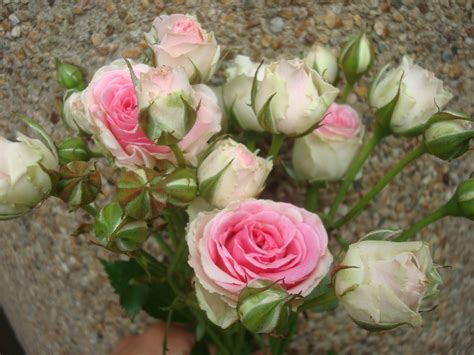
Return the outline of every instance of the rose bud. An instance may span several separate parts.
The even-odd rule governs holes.
[[[86,85],[84,81],[83,75],[80,69],[74,65],[62,62],[57,59],[55,61],[56,68],[56,72],[58,83],[66,89],[74,89],[79,91],[84,89]]]
[[[58,168],[58,160],[54,153],[41,141],[36,139],[32,139],[19,133],[18,142],[12,142],[0,136],[0,220],[14,218],[24,214],[49,196],[54,184],[52,177],[47,170],[56,171]]]
[[[145,135],[139,122],[139,106],[130,70],[124,60],[117,60],[97,71],[82,95],[82,100],[94,133],[94,138],[115,157],[116,164],[120,166],[144,166],[150,168],[155,166],[160,160],[175,160],[175,156],[167,145],[155,144],[152,139]],[[197,165],[197,156],[208,147],[207,141],[221,129],[221,113],[214,93],[206,85],[193,85],[192,90],[192,106],[197,110],[195,121],[191,129],[178,143],[179,148],[184,154],[186,161],[192,165]],[[152,94],[166,91],[171,92],[174,88],[183,87],[184,83],[175,83],[181,77],[174,70],[167,78],[171,81],[159,80],[146,83],[154,84],[149,92],[143,87],[142,93]],[[153,69],[147,65],[130,63],[131,68],[136,78]],[[173,109],[170,105],[165,105],[167,118]],[[178,109],[182,107],[183,101],[180,96],[177,103]],[[155,120],[147,120],[143,116],[140,120],[152,123]],[[181,117],[172,117],[179,122],[184,122]],[[150,79],[155,79],[151,74]]]
[[[335,290],[340,301],[353,320],[360,326],[369,330],[377,330],[390,329],[407,323],[415,327],[422,326],[422,318],[419,312],[422,301],[435,294],[441,281],[440,277],[433,263],[427,243],[419,241],[415,242],[397,242],[369,240],[351,244],[335,276]]]
[[[178,168],[164,178],[161,183],[168,196],[168,201],[172,204],[179,206],[184,206],[191,202],[196,198],[198,189],[197,182],[197,178],[195,169],[185,168]]]
[[[257,72],[258,64],[251,61],[249,57],[241,55],[237,55],[231,65],[227,68],[225,72],[227,80],[223,88],[223,100],[230,119],[235,119],[243,130],[248,130],[262,132],[263,130],[259,123],[256,115],[251,106],[251,93],[254,77],[257,73],[257,80],[260,82],[263,78],[265,71],[264,64]]]
[[[76,91],[74,92],[67,92],[65,95],[65,99],[63,104],[62,115],[63,120],[66,125],[75,131],[83,135],[92,135],[92,130],[86,114],[85,108],[82,102],[82,93]]]
[[[257,85],[254,106],[260,125],[267,131],[273,133],[281,133],[291,137],[304,134],[315,127],[338,94],[338,89],[326,82],[322,78],[316,71],[311,69],[299,59],[281,61],[272,63],[266,68],[263,80]]]
[[[66,164],[72,161],[86,161],[90,160],[91,156],[91,152],[86,142],[78,137],[71,137],[73,138],[68,138],[63,141],[57,146],[57,150],[60,162],[63,164]]]
[[[338,62],[336,57],[330,50],[323,46],[317,45],[307,54],[304,60],[307,65],[318,72],[326,82],[334,84],[337,78],[338,72]]]
[[[429,153],[441,159],[449,161],[458,157],[465,153],[469,149],[470,141],[474,136],[474,132],[471,128],[471,123],[463,119],[468,119],[468,117],[460,113],[445,112],[441,112],[434,115],[427,124],[427,127],[424,132],[424,140],[425,146]],[[440,116],[444,116],[449,115],[445,120]],[[455,117],[459,117],[462,119],[455,119]],[[439,117],[439,122],[435,119]],[[430,123],[433,119],[434,123]]]
[[[339,65],[348,83],[352,85],[364,74],[371,68],[374,60],[374,53],[370,39],[364,31],[352,37],[342,48],[339,58]]]
[[[311,182],[320,181],[336,181],[342,179],[363,142],[364,131],[364,127],[358,114],[353,108],[347,105],[341,105],[333,103],[329,108],[325,115],[320,127],[304,137],[296,139],[293,149],[293,164],[296,174],[299,179]]]
[[[154,52],[155,56],[156,65],[166,65],[172,67],[183,67],[191,83],[207,82],[217,68],[220,55],[220,46],[218,46],[213,33],[204,31],[194,17],[186,15],[176,14],[168,16],[166,15],[157,17],[154,21],[152,29],[146,36],[147,40]]]
[[[133,170],[123,171],[117,185],[117,199],[120,205],[128,216],[137,219],[150,219],[158,216],[166,205],[166,192],[162,185],[160,175],[154,170],[145,168]]]
[[[456,215],[464,217],[474,221],[474,177],[459,184],[454,196],[454,200],[456,201],[457,211]]]
[[[308,296],[327,274],[333,259],[328,247],[328,237],[320,218],[316,215],[291,204],[266,200],[248,200],[235,202],[229,205],[225,209],[199,213],[188,225],[186,239],[189,251],[189,263],[195,274],[195,291],[200,306],[206,313],[210,321],[225,329],[238,320],[237,306],[242,292],[255,280],[268,280],[283,288],[292,298]],[[268,318],[260,325],[252,315],[247,325],[263,329],[272,325]],[[248,304],[241,310],[244,314],[251,311],[252,305]]]
[[[148,228],[146,222],[133,220],[125,215],[118,202],[112,202],[102,208],[96,220],[94,227],[97,238],[102,245],[110,250],[126,252],[133,251],[139,249],[148,236]]]
[[[60,179],[58,183],[57,192],[58,197],[73,207],[78,207],[87,205],[94,201],[101,190],[101,177],[98,171],[94,169],[94,167],[87,163],[82,161],[73,161],[60,168]]]
[[[290,311],[290,302],[294,299],[294,295],[289,295],[284,288],[274,282],[266,280],[255,280],[241,291],[237,305],[237,310],[240,322],[250,331],[254,333],[281,333],[287,324]]]
[[[371,106],[377,109],[376,114],[377,118],[381,124],[389,129],[394,133],[402,135],[412,135],[421,133],[424,125],[430,118],[434,114],[444,107],[452,98],[452,94],[443,88],[443,82],[434,76],[434,74],[413,63],[413,58],[404,56],[399,67],[391,70],[386,73],[388,66],[385,67],[377,74],[372,83],[369,92],[369,101]]]
[[[223,208],[231,202],[253,197],[257,195],[263,190],[265,182],[273,166],[271,160],[265,159],[260,157],[248,150],[246,146],[236,142],[229,138],[220,141],[215,144],[212,149],[199,165],[197,173],[199,184],[199,192],[201,196],[207,199],[210,203],[219,208]]]

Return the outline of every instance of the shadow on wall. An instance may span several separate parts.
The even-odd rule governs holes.
[[[17,339],[15,334],[12,329],[8,320],[2,308],[0,308],[0,355],[24,355],[25,353]]]

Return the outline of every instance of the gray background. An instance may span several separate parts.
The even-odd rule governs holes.
[[[471,1],[423,1],[407,0],[379,1],[240,1],[223,0],[218,2],[190,0],[160,1],[54,1],[2,0],[0,29],[2,69],[0,75],[0,134],[12,138],[19,126],[11,112],[22,111],[40,121],[57,141],[68,134],[60,121],[58,102],[63,94],[54,79],[54,56],[84,67],[89,79],[97,68],[120,56],[139,57],[142,50],[139,43],[155,16],[161,13],[195,12],[205,28],[212,29],[223,46],[260,60],[263,55],[270,59],[300,55],[314,43],[321,43],[338,48],[341,40],[360,27],[373,28],[379,66],[404,54],[413,55],[419,64],[435,72],[455,95],[449,107],[473,114],[472,97],[474,27]],[[142,329],[153,320],[142,313],[133,323],[128,320],[109,284],[99,262],[99,257],[110,258],[109,254],[88,243],[92,236],[71,237],[71,233],[85,217],[81,213],[69,214],[64,204],[56,200],[51,200],[21,219],[0,223],[0,300],[26,351],[32,354],[105,354],[119,337]],[[425,315],[425,326],[420,329],[401,328],[391,332],[371,333],[358,329],[341,309],[331,315],[311,315],[299,324],[299,333],[292,344],[292,352],[303,354],[335,350],[342,353],[466,353],[473,348],[473,226],[467,220],[445,219],[429,227],[418,236],[432,242],[434,259],[440,264],[452,266],[441,271],[445,281],[435,310]],[[374,228],[398,226],[402,228],[415,221],[450,197],[457,183],[468,176],[474,165],[472,154],[449,164],[428,156],[422,158],[403,172],[354,223],[343,229],[343,235],[353,241]],[[366,166],[364,176],[351,191],[346,202],[349,206],[407,150],[416,146],[417,141],[390,138],[383,142]],[[371,115],[361,103],[365,100],[367,81],[362,81],[349,101],[369,119]],[[300,200],[292,185],[283,183],[273,194],[274,199],[296,201]],[[328,201],[335,191],[333,186],[322,198]]]

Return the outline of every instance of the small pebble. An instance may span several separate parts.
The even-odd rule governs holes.
[[[279,33],[283,31],[284,27],[284,22],[282,18],[280,17],[274,17],[270,22],[270,30],[274,33]]]
[[[20,19],[14,14],[12,14],[8,16],[8,18],[13,26],[15,26],[19,24],[20,23]]]

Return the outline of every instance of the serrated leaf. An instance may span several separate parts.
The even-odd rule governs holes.
[[[124,307],[129,317],[133,320],[136,315],[149,300],[150,289],[148,285],[140,284],[136,284],[131,281],[144,275],[144,271],[134,260],[126,261],[118,261],[108,262],[104,260],[101,260],[110,282],[115,291],[119,296],[120,300],[120,304]]]

